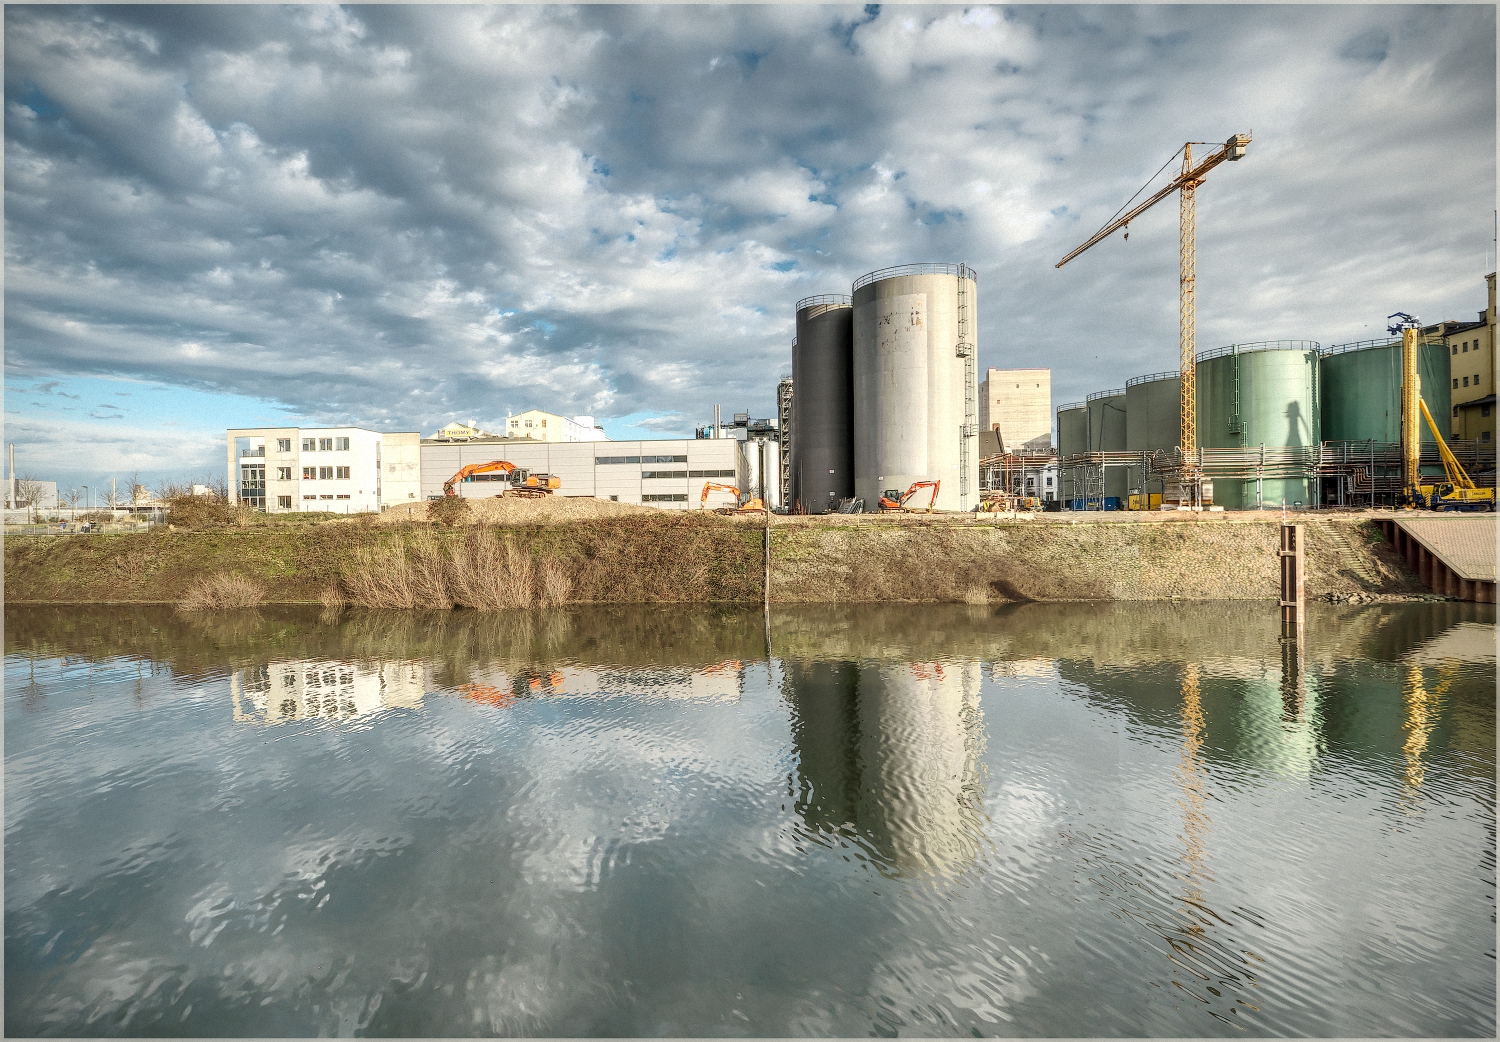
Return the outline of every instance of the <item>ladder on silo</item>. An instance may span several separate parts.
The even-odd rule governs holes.
[[[960,429],[960,476],[959,480],[960,508],[967,511],[971,494],[969,474],[971,459],[971,439],[977,438],[977,364],[976,351],[968,336],[968,314],[967,283],[973,272],[961,263],[958,267],[957,296],[957,343],[955,349],[956,356],[964,360],[964,419]]]

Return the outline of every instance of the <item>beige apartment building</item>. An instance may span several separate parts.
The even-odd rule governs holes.
[[[989,368],[980,386],[979,418],[982,431],[998,431],[1005,452],[1049,452],[1052,447],[1051,427],[1052,419],[1050,368],[999,369]]]
[[[1493,444],[1496,438],[1496,367],[1495,344],[1496,310],[1496,273],[1487,275],[1487,309],[1479,315],[1479,321],[1466,323],[1448,322],[1439,326],[1450,354],[1453,411],[1451,431],[1453,438]]]

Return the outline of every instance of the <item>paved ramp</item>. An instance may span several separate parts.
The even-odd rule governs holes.
[[[1497,515],[1400,516],[1382,523],[1387,535],[1424,584],[1436,592],[1466,600],[1495,603]]]

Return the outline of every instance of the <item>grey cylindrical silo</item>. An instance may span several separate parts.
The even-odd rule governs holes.
[[[910,264],[873,272],[856,281],[853,288],[855,491],[871,505],[884,490],[904,491],[913,482],[934,480],[941,482],[935,506],[943,510],[971,510],[979,501],[977,405],[977,283],[973,270],[962,264]],[[969,346],[967,358],[959,351],[960,342]]]
[[[1088,451],[1087,424],[1087,411],[1085,403],[1080,402],[1063,405],[1057,410],[1058,454],[1060,459]]]
[[[844,295],[820,295],[798,301],[796,319],[797,336],[793,351],[794,423],[792,432],[793,508],[822,514],[836,507],[839,500],[854,496],[853,378],[851,373],[853,345],[851,298]]]
[[[1180,444],[1180,374],[1174,371],[1133,378],[1126,384],[1126,450],[1136,452],[1173,449]]]

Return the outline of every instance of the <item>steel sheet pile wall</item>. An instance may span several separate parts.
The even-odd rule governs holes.
[[[977,284],[962,265],[925,264],[903,266],[869,274],[855,283],[853,297],[855,494],[874,504],[884,489],[903,490],[915,481],[940,480],[937,509],[969,510],[979,501],[978,433],[965,434],[965,360],[956,353],[960,288],[966,301],[968,343],[977,345]],[[965,436],[968,440],[966,476],[959,474]],[[968,495],[960,495],[966,482]]]
[[[1331,441],[1372,441],[1397,444],[1400,439],[1401,340],[1397,339],[1336,346],[1326,349],[1321,358],[1322,401],[1321,406],[1322,438]],[[1444,343],[1421,345],[1418,356],[1421,396],[1440,427],[1451,422],[1451,395],[1450,357]],[[1420,427],[1422,441],[1432,443],[1433,437],[1424,422]]]
[[[1204,448],[1266,449],[1319,446],[1322,434],[1319,370],[1320,358],[1316,343],[1309,341],[1281,341],[1232,346],[1200,354],[1197,364],[1199,443]],[[1214,477],[1214,502],[1234,510],[1296,504],[1311,505],[1316,502],[1313,478],[1269,478],[1257,481]]]
[[[835,508],[840,500],[854,495],[853,338],[853,313],[849,296],[823,295],[798,301],[796,319],[797,334],[793,352],[793,408],[792,505],[811,513],[823,513]]]

